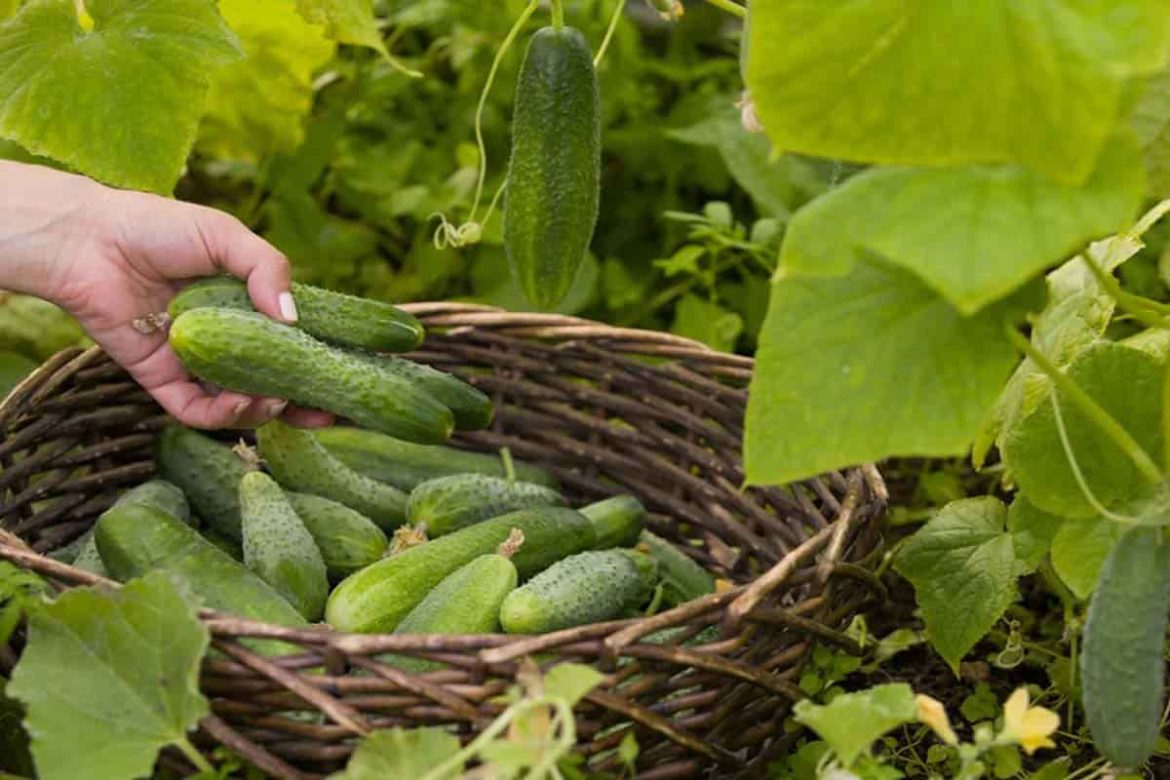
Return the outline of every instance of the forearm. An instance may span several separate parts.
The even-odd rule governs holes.
[[[100,205],[108,190],[90,179],[38,166],[0,160],[0,289],[32,294],[54,301],[67,273],[71,257],[84,242],[100,238]]]

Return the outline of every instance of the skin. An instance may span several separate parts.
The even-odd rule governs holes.
[[[281,322],[295,322],[296,314],[290,292],[290,264],[282,254],[232,216],[217,210],[148,194],[109,188],[87,178],[33,165],[0,161],[0,289],[35,295],[59,305],[74,316],[93,339],[181,423],[198,428],[256,427],[277,416],[302,427],[324,426],[333,420],[327,413],[290,407],[281,399],[255,397],[229,391],[213,392],[189,376],[168,344],[165,328],[143,334],[131,324],[137,318],[166,311],[168,302],[187,282],[225,271],[245,281],[256,309]]]

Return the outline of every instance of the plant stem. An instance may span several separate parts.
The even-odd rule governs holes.
[[[214,769],[204,756],[195,748],[190,743],[185,737],[174,744],[194,766],[201,772],[214,774]]]
[[[625,6],[625,0],[619,0],[612,15],[605,35],[596,55],[593,61],[594,69],[599,65],[607,50],[615,31]]]
[[[737,4],[731,0],[705,0],[709,4],[717,8],[735,16],[741,19],[746,18],[747,12],[746,8]]]
[[[562,0],[551,0],[551,6],[552,26],[558,31],[564,27],[564,12]]]
[[[1130,459],[1146,479],[1155,484],[1163,483],[1163,474],[1149,455],[1117,421],[1077,384],[1053,364],[1010,324],[1005,324],[1005,330],[1010,341],[1042,370],[1059,390],[1067,396],[1095,426],[1109,437]]]
[[[474,126],[479,158],[479,169],[476,188],[471,211],[468,219],[473,222],[481,199],[486,173],[486,151],[482,130],[482,117],[486,102],[502,59],[527,21],[538,8],[539,0],[531,0],[516,21],[498,50],[492,64],[475,113]]]
[[[1170,324],[1164,315],[1170,314],[1170,306],[1124,291],[1118,282],[1110,273],[1099,267],[1086,254],[1082,256],[1083,261],[1108,295],[1127,313],[1149,327],[1164,328]]]
[[[509,447],[502,447],[500,451],[506,478],[509,484],[515,482],[515,471],[513,459]]]

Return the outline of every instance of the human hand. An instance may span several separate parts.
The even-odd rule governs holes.
[[[140,320],[165,311],[171,298],[187,281],[227,271],[245,281],[254,305],[263,314],[283,322],[296,321],[296,311],[290,291],[290,265],[278,251],[231,216],[217,210],[142,193],[110,189],[86,179],[34,167],[3,162],[0,213],[7,206],[16,211],[0,219],[0,287],[39,295],[67,309],[99,345],[149,392],[167,412],[186,425],[200,428],[255,427],[278,415],[298,426],[328,425],[332,418],[328,413],[289,407],[283,399],[259,398],[230,391],[211,393],[188,374],[168,344],[165,327],[143,333]]]

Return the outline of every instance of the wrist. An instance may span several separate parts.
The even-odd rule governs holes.
[[[109,223],[105,201],[116,192],[88,178],[34,165],[0,161],[0,289],[30,294],[60,303],[61,292],[76,262],[109,240]]]

